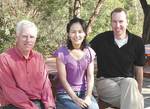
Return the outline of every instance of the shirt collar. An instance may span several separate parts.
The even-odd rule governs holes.
[[[20,50],[16,47],[15,46],[15,51],[18,56],[22,59],[29,60],[34,56],[33,50],[30,51],[28,59],[25,58],[22,54]]]
[[[132,37],[131,33],[127,30],[126,29],[126,33],[128,36],[128,42],[126,43],[129,43],[131,41]],[[115,45],[115,40],[113,32],[113,30],[111,34],[113,37],[111,37],[110,41],[113,42],[112,45],[114,43]]]

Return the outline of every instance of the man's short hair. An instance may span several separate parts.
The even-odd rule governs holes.
[[[112,15],[113,13],[122,12],[123,11],[126,15],[126,19],[127,17],[127,11],[123,8],[118,7],[120,8],[115,8],[111,13],[111,17],[112,19]]]
[[[19,33],[23,31],[22,30],[26,27],[30,27],[34,29],[36,37],[37,35],[37,31],[38,33],[37,27],[33,22],[26,20],[22,20],[18,22],[16,28],[16,34],[18,35],[21,34]]]

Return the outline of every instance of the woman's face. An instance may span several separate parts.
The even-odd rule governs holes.
[[[73,23],[70,28],[69,35],[69,37],[71,40],[73,47],[76,48],[76,46],[81,46],[82,43],[86,35],[85,32],[84,32],[82,27],[80,23],[76,22],[78,23]]]

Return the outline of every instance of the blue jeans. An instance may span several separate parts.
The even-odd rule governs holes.
[[[61,92],[57,93],[56,98],[56,109],[83,109],[83,108],[82,108],[76,104],[66,92],[62,92],[60,93]],[[99,107],[95,98],[92,96],[91,101],[92,101],[91,105],[86,108],[84,108],[85,109],[99,109]],[[75,92],[78,97],[83,98],[85,97],[85,93],[83,92]]]

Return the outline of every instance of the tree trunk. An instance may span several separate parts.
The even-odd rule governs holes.
[[[74,0],[69,0],[69,20],[72,19],[73,15],[73,7],[74,3],[73,5],[74,1],[73,3]]]
[[[89,19],[88,25],[87,28],[87,34],[91,33],[92,29],[92,27],[96,18],[98,15],[104,1],[105,0],[98,0],[98,2],[94,10],[94,11]]]
[[[140,0],[141,5],[143,9],[144,15],[144,21],[143,28],[143,32],[142,36],[145,44],[150,44],[150,22],[149,24],[150,20],[150,5],[148,5],[146,0]]]
[[[74,10],[73,15],[80,18],[80,12],[82,3],[81,0],[75,0],[74,3]]]
[[[94,7],[94,11],[90,17],[88,21],[87,30],[87,34],[88,34],[92,31],[92,27],[94,24],[94,22],[99,13],[100,10],[103,4],[103,2],[106,0],[96,0],[98,1],[95,8]],[[73,16],[79,17],[80,19],[80,13],[82,4],[82,0],[75,0],[74,3]]]
[[[149,9],[148,13],[144,18],[143,32],[143,39],[145,44],[150,44],[150,22],[149,24],[150,20],[150,11]]]

